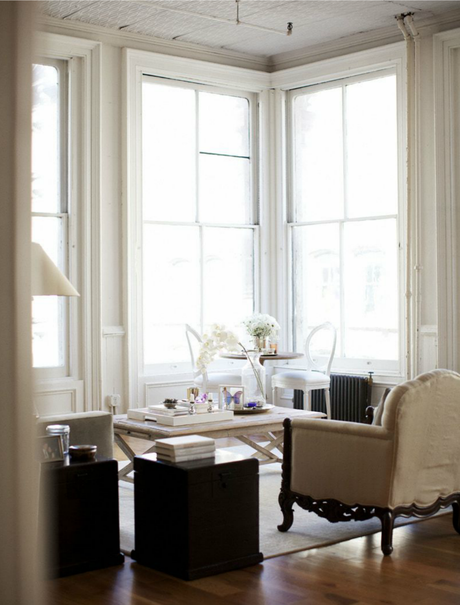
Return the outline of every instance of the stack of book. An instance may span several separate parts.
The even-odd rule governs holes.
[[[149,405],[148,408],[148,412],[149,414],[172,417],[183,416],[189,414],[189,408],[187,404],[179,406],[173,408],[167,407],[162,402],[161,404]]]
[[[163,461],[171,462],[175,463],[214,457],[215,453],[215,440],[207,437],[195,435],[184,436],[161,439],[156,440],[155,444],[158,460]]]

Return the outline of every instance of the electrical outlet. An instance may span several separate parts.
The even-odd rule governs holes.
[[[117,408],[121,406],[121,395],[119,394],[115,394],[107,396],[107,403],[109,407],[113,408]]]

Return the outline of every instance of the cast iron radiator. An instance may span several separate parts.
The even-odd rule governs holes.
[[[367,406],[371,405],[372,379],[371,373],[368,377],[349,375],[331,374],[331,385],[330,389],[331,399],[331,411],[332,419],[337,420],[356,422],[364,422],[365,418],[365,411]],[[315,390],[311,392],[312,398],[312,410],[326,413],[325,396],[324,390]],[[295,409],[303,409],[303,392],[295,389],[293,401]]]

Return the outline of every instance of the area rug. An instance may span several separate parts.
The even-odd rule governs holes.
[[[333,524],[315,514],[304,511],[294,504],[294,522],[289,532],[279,532],[276,526],[282,522],[282,515],[277,501],[281,483],[281,464],[271,464],[259,467],[260,479],[260,550],[263,554],[265,559],[269,558],[333,544],[359,537],[379,532],[381,528],[381,523],[377,518],[365,521],[340,523]],[[129,555],[134,546],[134,486],[125,482],[120,482],[119,492],[120,502],[120,528],[121,548],[124,553]],[[411,521],[401,518],[396,520],[396,526],[406,524]],[[229,450],[244,453],[243,448],[229,448]]]

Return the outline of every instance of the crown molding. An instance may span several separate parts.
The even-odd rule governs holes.
[[[263,71],[206,62],[188,57],[178,57],[164,54],[125,48],[123,52],[130,70],[162,77],[234,88],[252,92],[260,92],[271,87],[271,75]]]
[[[381,29],[365,32],[342,38],[334,41],[330,41],[290,52],[273,55],[269,58],[270,72],[275,72],[333,58],[344,54],[348,54],[386,45],[401,41],[402,37],[400,30],[398,28],[389,27]]]
[[[326,77],[329,81],[342,78],[346,75],[350,76],[357,75],[366,71],[376,71],[394,65],[402,63],[405,53],[404,42],[400,42],[363,50],[345,53],[340,56],[335,55],[322,60],[318,60],[271,73],[271,82],[273,87],[286,90],[318,83]]]
[[[395,21],[395,26],[378,29],[349,36],[333,41],[326,42],[294,51],[273,55],[269,58],[270,72],[275,72],[335,57],[342,55],[396,43],[402,41],[402,35]],[[421,36],[433,34],[446,28],[451,29],[460,25],[460,9],[438,16],[414,23]]]
[[[185,57],[198,60],[266,72],[270,71],[267,58],[249,55],[232,51],[202,46],[195,44],[169,40],[107,28],[77,21],[64,20],[37,14],[35,21],[38,29],[45,28],[51,28],[54,33],[63,33],[79,37],[83,35],[96,37],[98,41],[106,42],[119,47],[134,46],[143,46],[142,50],[181,57]]]
[[[402,36],[397,26],[383,28],[346,37],[297,50],[273,55],[269,57],[254,56],[227,50],[212,48],[184,42],[168,40],[89,24],[76,21],[64,20],[38,14],[36,22],[39,26],[59,29],[58,33],[67,32],[71,35],[95,36],[98,40],[122,47],[129,46],[141,46],[140,50],[214,63],[270,73],[275,73],[280,71],[329,59],[346,54],[354,53],[401,42]],[[414,23],[422,36],[440,32],[460,26],[460,9]]]

